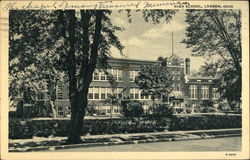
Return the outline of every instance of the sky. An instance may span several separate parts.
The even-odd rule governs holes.
[[[186,48],[186,44],[180,43],[185,37],[185,30],[188,25],[185,21],[185,11],[181,9],[178,13],[173,16],[172,20],[168,24],[163,18],[160,24],[154,24],[151,22],[145,22],[140,12],[132,12],[132,22],[130,23],[125,13],[112,12],[111,20],[115,25],[124,27],[125,30],[121,32],[117,32],[116,34],[119,38],[121,42],[125,47],[123,53],[127,56],[125,57],[121,56],[117,49],[112,48],[112,56],[119,58],[127,58],[145,60],[156,60],[160,56],[167,57],[171,56],[172,52],[172,31],[173,33],[173,46],[175,54],[182,58],[190,58],[191,62],[191,70],[197,70],[198,72],[200,66],[204,63],[205,59],[200,57],[191,57],[191,49]]]

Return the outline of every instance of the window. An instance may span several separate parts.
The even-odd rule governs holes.
[[[117,69],[113,69],[113,76],[115,80],[117,80],[118,72],[118,70]]]
[[[135,93],[134,98],[137,99],[139,99],[139,89],[137,88],[134,89]]]
[[[209,97],[209,86],[207,85],[202,85],[201,88],[201,98],[204,99],[208,99]]]
[[[129,81],[133,81],[133,75],[134,75],[133,71],[129,71]]]
[[[130,88],[130,99],[134,99],[134,88]]]
[[[96,69],[93,74],[93,80],[99,80],[99,73]]]
[[[141,92],[143,91],[139,90],[140,99],[144,99],[146,97],[144,96],[143,96]]]
[[[217,92],[217,88],[212,88],[212,98],[214,99],[218,99],[219,97],[219,93]]]
[[[198,98],[197,97],[197,85],[190,85],[189,88],[189,98],[194,99]]]
[[[58,106],[57,108],[57,112],[58,116],[63,116],[64,114],[64,108],[62,106]]]
[[[105,72],[102,71],[100,74],[101,74],[100,79],[102,80],[106,80],[106,77]]]
[[[139,72],[140,71],[134,71],[134,81],[137,76],[138,76]]]
[[[180,70],[177,70],[177,75],[176,79],[179,80],[180,80]]]
[[[172,79],[175,80],[175,70],[172,70]]]
[[[130,76],[129,79],[131,82],[135,81],[135,79],[138,75],[139,71],[133,70],[131,71],[129,71]]]
[[[118,70],[118,81],[122,81],[123,79],[123,74],[122,70]]]
[[[63,99],[63,86],[62,85],[58,85],[56,89],[56,95],[57,99]]]
[[[95,87],[93,88],[94,98],[95,99],[99,99],[99,88]]]
[[[93,87],[90,87],[89,90],[88,98],[90,99],[94,99],[93,94]]]
[[[106,99],[106,88],[102,87],[101,90],[101,99]]]
[[[122,90],[124,89],[120,88],[117,88],[117,97],[122,98]]]
[[[180,91],[180,83],[176,83],[175,86],[175,91]]]
[[[107,97],[111,97],[110,96],[112,92],[111,88],[107,88]]]

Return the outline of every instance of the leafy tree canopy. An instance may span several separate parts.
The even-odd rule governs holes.
[[[186,21],[188,25],[186,32],[186,39],[182,41],[186,43],[188,48],[192,48],[193,56],[199,56],[204,57],[209,59],[213,58],[218,60],[211,63],[205,63],[201,68],[199,74],[209,76],[217,76],[220,80],[218,84],[219,88],[218,91],[221,95],[221,97],[226,99],[230,102],[236,101],[237,103],[241,102],[241,68],[242,57],[241,34],[241,10],[187,10],[186,14],[187,16]]]
[[[142,91],[142,95],[150,95],[154,97],[159,97],[162,95],[167,95],[173,90],[172,85],[172,77],[170,73],[168,72],[167,68],[159,64],[155,64],[157,65],[147,66],[143,67],[140,71],[135,81]]]

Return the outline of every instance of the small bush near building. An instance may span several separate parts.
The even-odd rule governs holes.
[[[191,117],[176,117],[172,118],[169,128],[169,130],[173,131],[178,130],[190,130],[209,129],[214,129],[233,128],[241,128],[242,124],[242,121],[241,116],[237,116],[221,115],[205,115],[207,116]]]
[[[182,108],[174,108],[174,112],[177,113],[184,113],[184,109]]]
[[[202,107],[214,107],[214,102],[210,100],[203,100],[201,104],[199,105]]]
[[[152,114],[150,116],[155,119],[167,118],[171,118],[173,116],[174,110],[173,108],[166,104],[159,104],[159,105],[153,108],[152,106],[151,108]]]
[[[215,108],[213,107],[202,107],[201,110],[202,113],[209,113],[216,112]]]
[[[144,112],[142,105],[139,101],[123,101],[122,104],[122,113],[125,117],[136,118],[141,117],[143,114],[143,110]]]
[[[192,108],[186,108],[186,112],[187,114],[191,114],[192,112]]]

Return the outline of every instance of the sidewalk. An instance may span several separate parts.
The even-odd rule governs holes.
[[[35,137],[32,139],[25,139],[9,140],[9,152],[16,152],[39,151],[54,150],[66,148],[88,147],[101,146],[109,145],[130,144],[144,143],[155,142],[162,142],[184,140],[189,140],[213,138],[230,137],[237,136],[241,136],[241,128],[237,128],[235,129],[220,129],[206,130],[184,131],[176,131],[172,132],[168,131],[166,132],[144,133],[122,134],[98,135],[90,135],[82,136],[83,143],[74,145],[63,145],[67,138],[65,137],[51,137],[47,138],[39,137]]]

